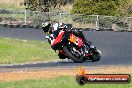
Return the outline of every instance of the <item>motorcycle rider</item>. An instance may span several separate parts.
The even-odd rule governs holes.
[[[91,47],[90,46],[91,42],[86,40],[86,39],[83,33],[82,34],[82,30],[72,29],[68,30],[67,26],[63,23],[56,22],[55,24],[52,24],[50,20],[49,22],[46,22],[42,24],[42,29],[43,27],[44,32],[49,32],[46,34],[46,38],[51,45],[51,48],[56,51],[57,47],[56,45],[52,45],[56,38],[59,34],[62,30],[63,32],[63,29],[66,29],[68,32],[73,34],[79,37],[81,37],[84,44],[88,46],[82,46],[80,47],[81,49],[82,54],[85,56],[85,52],[89,53],[88,52],[87,50]],[[67,57],[65,56],[62,54],[61,54],[60,50],[58,54],[58,55],[60,59],[64,59]]]
[[[56,22],[56,23],[52,25],[51,21],[43,23],[42,22],[42,27],[45,33],[46,32],[47,32],[51,34],[52,35],[48,35],[47,33],[46,39],[48,39],[50,37],[52,40],[56,38],[58,35],[60,31],[60,30],[65,29],[67,29],[67,31],[71,32],[79,37],[81,37],[83,41],[83,43],[87,44],[88,45],[92,44],[90,43],[92,42],[88,41],[87,40],[82,32],[82,30],[80,30],[72,29],[68,30],[66,25],[63,23]],[[50,42],[50,44],[51,44],[51,43]]]

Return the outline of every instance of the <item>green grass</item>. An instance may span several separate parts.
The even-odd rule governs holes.
[[[132,83],[128,84],[86,84],[82,86],[78,85],[75,79],[75,77],[65,76],[61,76],[61,77],[50,79],[34,80],[30,80],[18,81],[12,82],[0,83],[0,88],[132,88]]]
[[[28,62],[43,61],[47,60],[58,59],[58,57],[56,53],[52,50],[49,44],[45,42],[43,43],[39,41],[26,41],[14,39],[4,39],[0,38],[0,64],[5,64],[20,63]]]

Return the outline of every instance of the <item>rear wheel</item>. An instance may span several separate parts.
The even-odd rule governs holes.
[[[70,50],[65,46],[64,45],[63,49],[66,55],[75,62],[78,63],[82,63],[83,62],[83,58],[82,57],[78,58],[77,56],[70,52]]]

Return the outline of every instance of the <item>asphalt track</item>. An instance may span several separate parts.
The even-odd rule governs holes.
[[[111,66],[117,65],[124,66],[128,65],[132,65],[132,32],[122,32],[104,31],[83,31],[83,32],[88,40],[94,43],[92,44],[97,47],[97,49],[101,51],[101,56],[102,56],[101,60],[97,62],[93,62],[89,61],[82,63],[75,63],[70,60],[53,61],[49,62],[30,63],[24,64],[19,64],[9,65],[11,64],[5,65],[0,65],[0,69],[20,68],[26,69],[33,68],[43,68],[47,67],[48,68],[52,67],[57,68],[57,67],[62,68],[69,67],[69,68],[81,66],[97,66],[95,67],[102,66],[108,66],[113,65]],[[34,40],[45,41],[45,36],[42,30],[40,29],[18,28],[8,28],[0,27],[0,37],[5,38],[14,38],[26,40]]]

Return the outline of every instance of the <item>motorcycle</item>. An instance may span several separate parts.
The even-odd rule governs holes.
[[[81,63],[87,60],[92,60],[93,62],[98,61],[100,60],[101,56],[97,49],[93,46],[91,42],[86,40],[81,30],[72,30],[74,29],[69,30],[65,27],[63,27],[59,28],[57,32],[58,32],[58,34],[54,39],[53,37],[53,33],[51,31],[52,27],[51,29],[51,24],[49,23],[48,25],[44,26],[42,26],[43,31],[47,34],[49,35],[47,36],[46,37],[47,41],[48,41],[50,45],[51,43],[51,48],[56,51],[57,50],[59,51],[58,55],[60,59],[65,59],[67,58],[72,60],[77,63]]]

